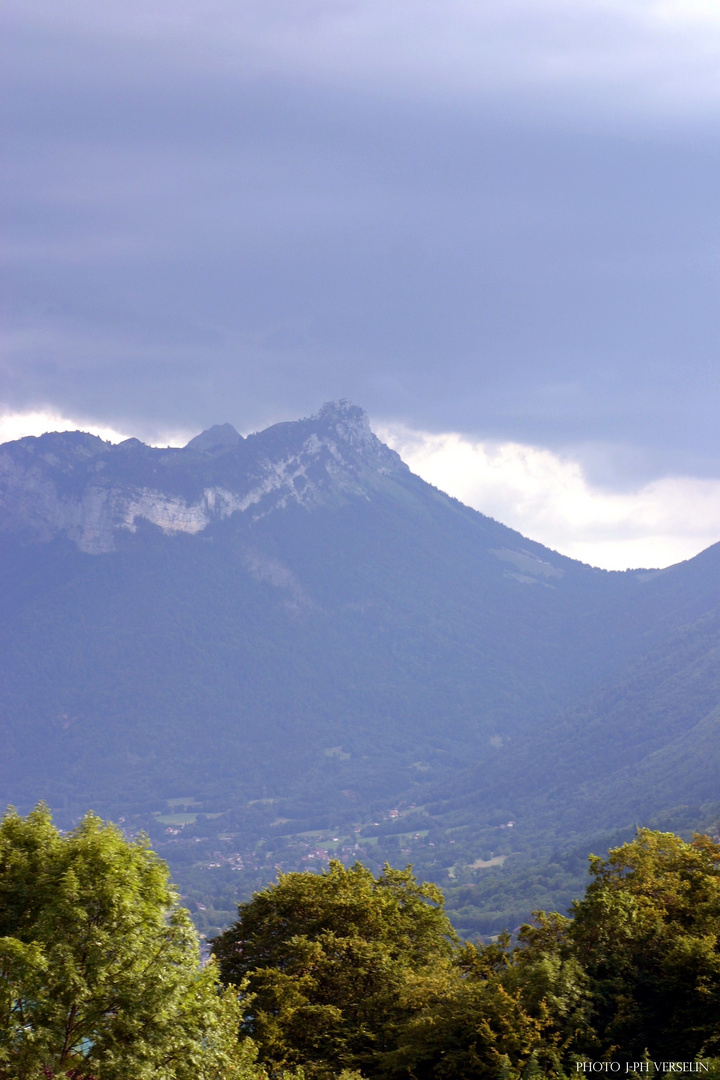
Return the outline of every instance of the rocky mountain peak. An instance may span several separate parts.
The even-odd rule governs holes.
[[[379,441],[371,430],[368,416],[363,409],[350,403],[345,399],[324,404],[316,418],[318,425],[325,428],[340,439],[357,448],[365,448],[374,447]]]
[[[76,432],[25,440],[0,447],[0,531],[20,531],[42,542],[64,534],[90,555],[113,551],[120,532],[136,532],[139,523],[145,521],[167,533],[199,533],[218,521],[238,514],[250,523],[289,506],[299,505],[310,511],[321,505],[349,499],[366,499],[392,476],[409,471],[398,455],[373,435],[366,413],[360,408],[345,400],[326,403],[317,415],[304,420],[281,423],[244,439],[230,423],[215,425],[195,437],[183,449],[150,447],[133,438],[115,446]]]
[[[370,431],[369,420],[366,412],[360,407],[353,404],[346,399],[340,399],[323,404],[317,415],[316,419],[327,424],[343,427],[347,429],[361,429]]]
[[[185,449],[189,449],[206,452],[211,452],[236,446],[243,441],[243,436],[229,423],[214,425],[193,438],[186,445]]]
[[[324,403],[317,415],[311,418],[309,423],[313,425],[318,437],[337,453],[350,456],[347,463],[351,460],[385,473],[401,470],[407,472],[407,467],[396,452],[387,447],[371,430],[368,415],[364,410],[345,399]]]

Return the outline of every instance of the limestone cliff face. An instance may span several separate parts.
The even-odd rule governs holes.
[[[113,551],[120,532],[134,532],[143,520],[169,533],[200,533],[212,523],[236,514],[249,514],[254,520],[294,503],[310,509],[338,498],[363,497],[384,478],[407,469],[399,457],[372,434],[366,413],[345,401],[326,404],[318,415],[305,420],[280,424],[244,439],[229,424],[214,427],[194,438],[182,449],[152,449],[133,438],[116,446],[83,432],[55,433],[5,444],[0,449],[0,530],[18,532],[41,543],[64,533],[84,552],[98,554]]]

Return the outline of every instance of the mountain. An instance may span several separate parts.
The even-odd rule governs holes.
[[[497,832],[511,812],[527,846],[539,842],[529,823],[547,793],[544,836],[556,839],[566,827],[567,809],[556,792],[564,758],[547,756],[548,739],[561,739],[573,761],[604,746],[603,725],[628,726],[606,696],[651,656],[675,656],[694,627],[710,627],[718,605],[720,546],[666,571],[604,572],[568,559],[459,503],[412,474],[399,457],[373,435],[362,409],[336,401],[309,419],[280,424],[243,439],[229,424],[214,426],[181,449],[155,449],[132,439],[115,446],[81,432],[49,434],[0,446],[0,563],[3,744],[0,779],[3,800],[27,807],[42,797],[68,822],[89,807],[148,831],[203,909],[230,910],[230,892],[262,884],[276,866],[311,865],[335,850],[345,858],[411,858],[451,885],[510,833]],[[700,754],[708,742],[673,720],[653,735],[635,709],[636,742],[659,754],[681,736]],[[597,801],[614,774],[611,760],[599,778]],[[626,810],[602,825],[625,826]],[[458,859],[466,836],[472,847]]]
[[[84,432],[56,433],[5,444],[0,455],[0,483],[2,487],[0,530],[30,541],[48,541],[62,536],[72,540],[80,551],[93,555],[116,551],[125,534],[136,532],[140,523],[154,525],[166,535],[203,533],[211,526],[239,513],[254,522],[289,505],[310,509],[374,489],[384,476],[408,470],[397,455],[372,435],[366,416],[357,408],[340,404],[325,406],[317,417],[293,424],[280,424],[245,440],[230,424],[216,425],[190,441],[184,449],[155,449],[131,438],[115,446]]]
[[[435,824],[455,839],[455,868],[450,890],[455,921],[467,931],[496,929],[501,911],[513,926],[525,921],[533,910],[549,906],[564,909],[586,884],[586,853],[591,849],[601,855],[610,846],[630,839],[637,824],[686,833],[717,826],[720,809],[720,612],[716,609],[668,636],[655,648],[526,738],[510,752],[499,748],[494,770],[471,768],[450,792],[440,787],[426,804]],[[473,869],[478,851],[490,849],[490,857],[502,857],[502,872]],[[502,819],[514,821],[513,829],[488,841],[487,824],[497,820],[500,807]],[[698,558],[713,563],[716,552],[712,549]]]

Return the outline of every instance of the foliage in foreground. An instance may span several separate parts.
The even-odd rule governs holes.
[[[592,986],[594,1041],[587,1044],[590,1051],[616,1046],[619,1052],[634,1061],[649,1047],[654,1058],[692,1060],[695,1056],[720,1054],[720,846],[705,836],[696,836],[691,844],[670,833],[660,833],[642,829],[634,841],[610,852],[607,860],[591,857],[592,880],[584,898],[573,905],[573,918],[566,928],[567,945],[582,963]]]
[[[215,959],[201,967],[196,935],[169,882],[166,867],[142,840],[128,842],[116,828],[89,814],[71,834],[60,835],[42,805],[25,819],[10,810],[0,824],[0,1080],[312,1080],[527,1080],[575,1075],[579,1060],[651,1063],[640,1075],[653,1074],[652,1061],[708,1061],[707,1080],[720,1078],[720,846],[704,836],[688,844],[673,834],[639,830],[635,840],[591,861],[592,882],[570,917],[537,912],[534,924],[485,946],[459,942],[443,909],[443,897],[437,886],[418,883],[410,870],[386,869],[377,877],[359,863],[349,869],[334,861],[325,873],[288,873],[240,907],[238,921],[215,941]]]
[[[302,1066],[308,1080],[330,1080],[342,1067],[355,1069],[369,1077],[417,1078],[446,1077],[458,1080],[517,1075],[529,1066],[556,1068],[563,1045],[560,1027],[581,1023],[586,990],[578,963],[545,956],[541,949],[509,949],[509,938],[484,948],[459,942],[443,910],[443,896],[434,885],[418,884],[410,870],[387,869],[377,878],[359,864],[347,869],[335,861],[324,874],[290,873],[240,907],[238,922],[216,940],[214,948],[225,980],[248,989],[244,1028],[259,1045],[261,1058],[273,1076],[284,1067]]]
[[[573,918],[538,912],[534,925],[522,927],[516,946],[507,935],[487,946],[459,943],[442,909],[442,895],[434,886],[418,884],[410,872],[387,869],[377,878],[359,864],[349,869],[336,862],[324,874],[287,874],[239,908],[239,920],[214,943],[224,980],[247,988],[243,1027],[258,1043],[261,1059],[273,1076],[287,1066],[303,1066],[308,1080],[329,1080],[342,1066],[387,1080],[475,1080],[574,1073],[579,1059],[691,1061],[720,1052],[720,847],[705,836],[688,843],[673,835],[640,829],[634,841],[591,861],[592,882],[584,898],[573,905]]]
[[[108,1080],[249,1080],[262,1074],[253,1063],[253,1047],[237,1040],[239,1015],[236,993],[221,989],[215,964],[201,968],[197,936],[168,881],[167,868],[143,841],[127,842],[118,829],[89,814],[73,832],[63,837],[53,825],[49,812],[42,805],[24,819],[10,810],[0,823],[0,1076],[5,1080],[26,1080],[57,1075]]]
[[[225,981],[248,988],[252,1003],[246,1011],[246,1028],[263,1048],[263,1059],[275,1067],[302,1064],[309,1077],[328,1077],[343,1068],[364,1068],[395,1047],[408,1009],[402,998],[412,977],[432,965],[441,970],[451,963],[457,938],[442,908],[442,895],[435,885],[418,885],[410,871],[387,869],[377,878],[360,863],[349,869],[334,861],[323,874],[293,873],[280,876],[278,883],[255,895],[249,904],[241,905],[239,922],[215,941],[215,951]]]

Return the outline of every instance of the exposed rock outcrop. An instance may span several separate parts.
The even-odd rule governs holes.
[[[114,550],[119,531],[136,531],[139,522],[145,521],[169,533],[199,533],[214,522],[245,511],[258,518],[295,502],[309,509],[339,497],[361,497],[384,476],[407,469],[401,459],[371,432],[367,415],[359,408],[344,401],[325,404],[318,415],[305,420],[279,424],[245,439],[229,424],[212,426],[180,449],[153,449],[133,438],[116,446],[83,432],[53,433],[36,438],[26,438],[0,446],[0,530],[21,532],[41,542],[65,533],[83,552],[98,554]]]

